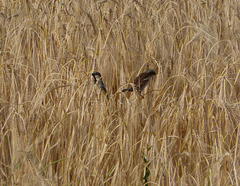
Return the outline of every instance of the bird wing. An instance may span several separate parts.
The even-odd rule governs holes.
[[[106,88],[104,84],[103,83],[101,87],[102,91],[104,91],[106,94],[107,92]]]
[[[151,76],[147,73],[142,73],[135,79],[134,83],[136,87],[136,88],[138,91],[142,91],[146,86],[149,81],[150,77]]]

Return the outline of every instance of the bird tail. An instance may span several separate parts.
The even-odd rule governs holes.
[[[129,91],[130,92],[134,91],[133,90],[132,86],[131,88],[123,89],[122,92]]]

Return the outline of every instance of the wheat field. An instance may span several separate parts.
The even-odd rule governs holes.
[[[0,147],[0,185],[142,185],[238,185],[240,181],[240,151],[239,146],[240,122],[240,76],[240,2],[236,0],[229,1],[215,0],[210,1],[192,0],[90,0],[70,1],[2,0],[0,4]],[[120,91],[134,81],[135,77],[147,69],[153,69],[157,72],[143,92],[145,98],[141,99],[136,93],[124,93]],[[100,72],[108,91],[109,99],[95,86],[91,74],[95,71]]]

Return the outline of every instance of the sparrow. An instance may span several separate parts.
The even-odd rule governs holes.
[[[107,91],[105,86],[102,80],[101,74],[98,72],[93,72],[92,75],[94,79],[94,83],[98,85],[98,86],[107,96],[108,97]]]
[[[147,70],[143,73],[140,74],[140,75],[135,78],[134,83],[134,88],[140,93],[142,92],[147,85],[152,76],[156,75],[156,72],[153,70],[149,69]],[[132,86],[126,89],[123,89],[122,92],[128,91],[132,92],[133,91],[133,87]]]

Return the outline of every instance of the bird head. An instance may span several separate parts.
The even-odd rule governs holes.
[[[148,76],[152,76],[156,75],[156,72],[153,70],[149,69],[145,71],[145,75],[146,73]]]
[[[101,78],[101,74],[98,72],[93,72],[92,75],[94,77],[94,81],[95,83]]]
[[[102,75],[98,72],[94,72],[93,71],[92,76],[96,78],[100,78],[101,76]]]

